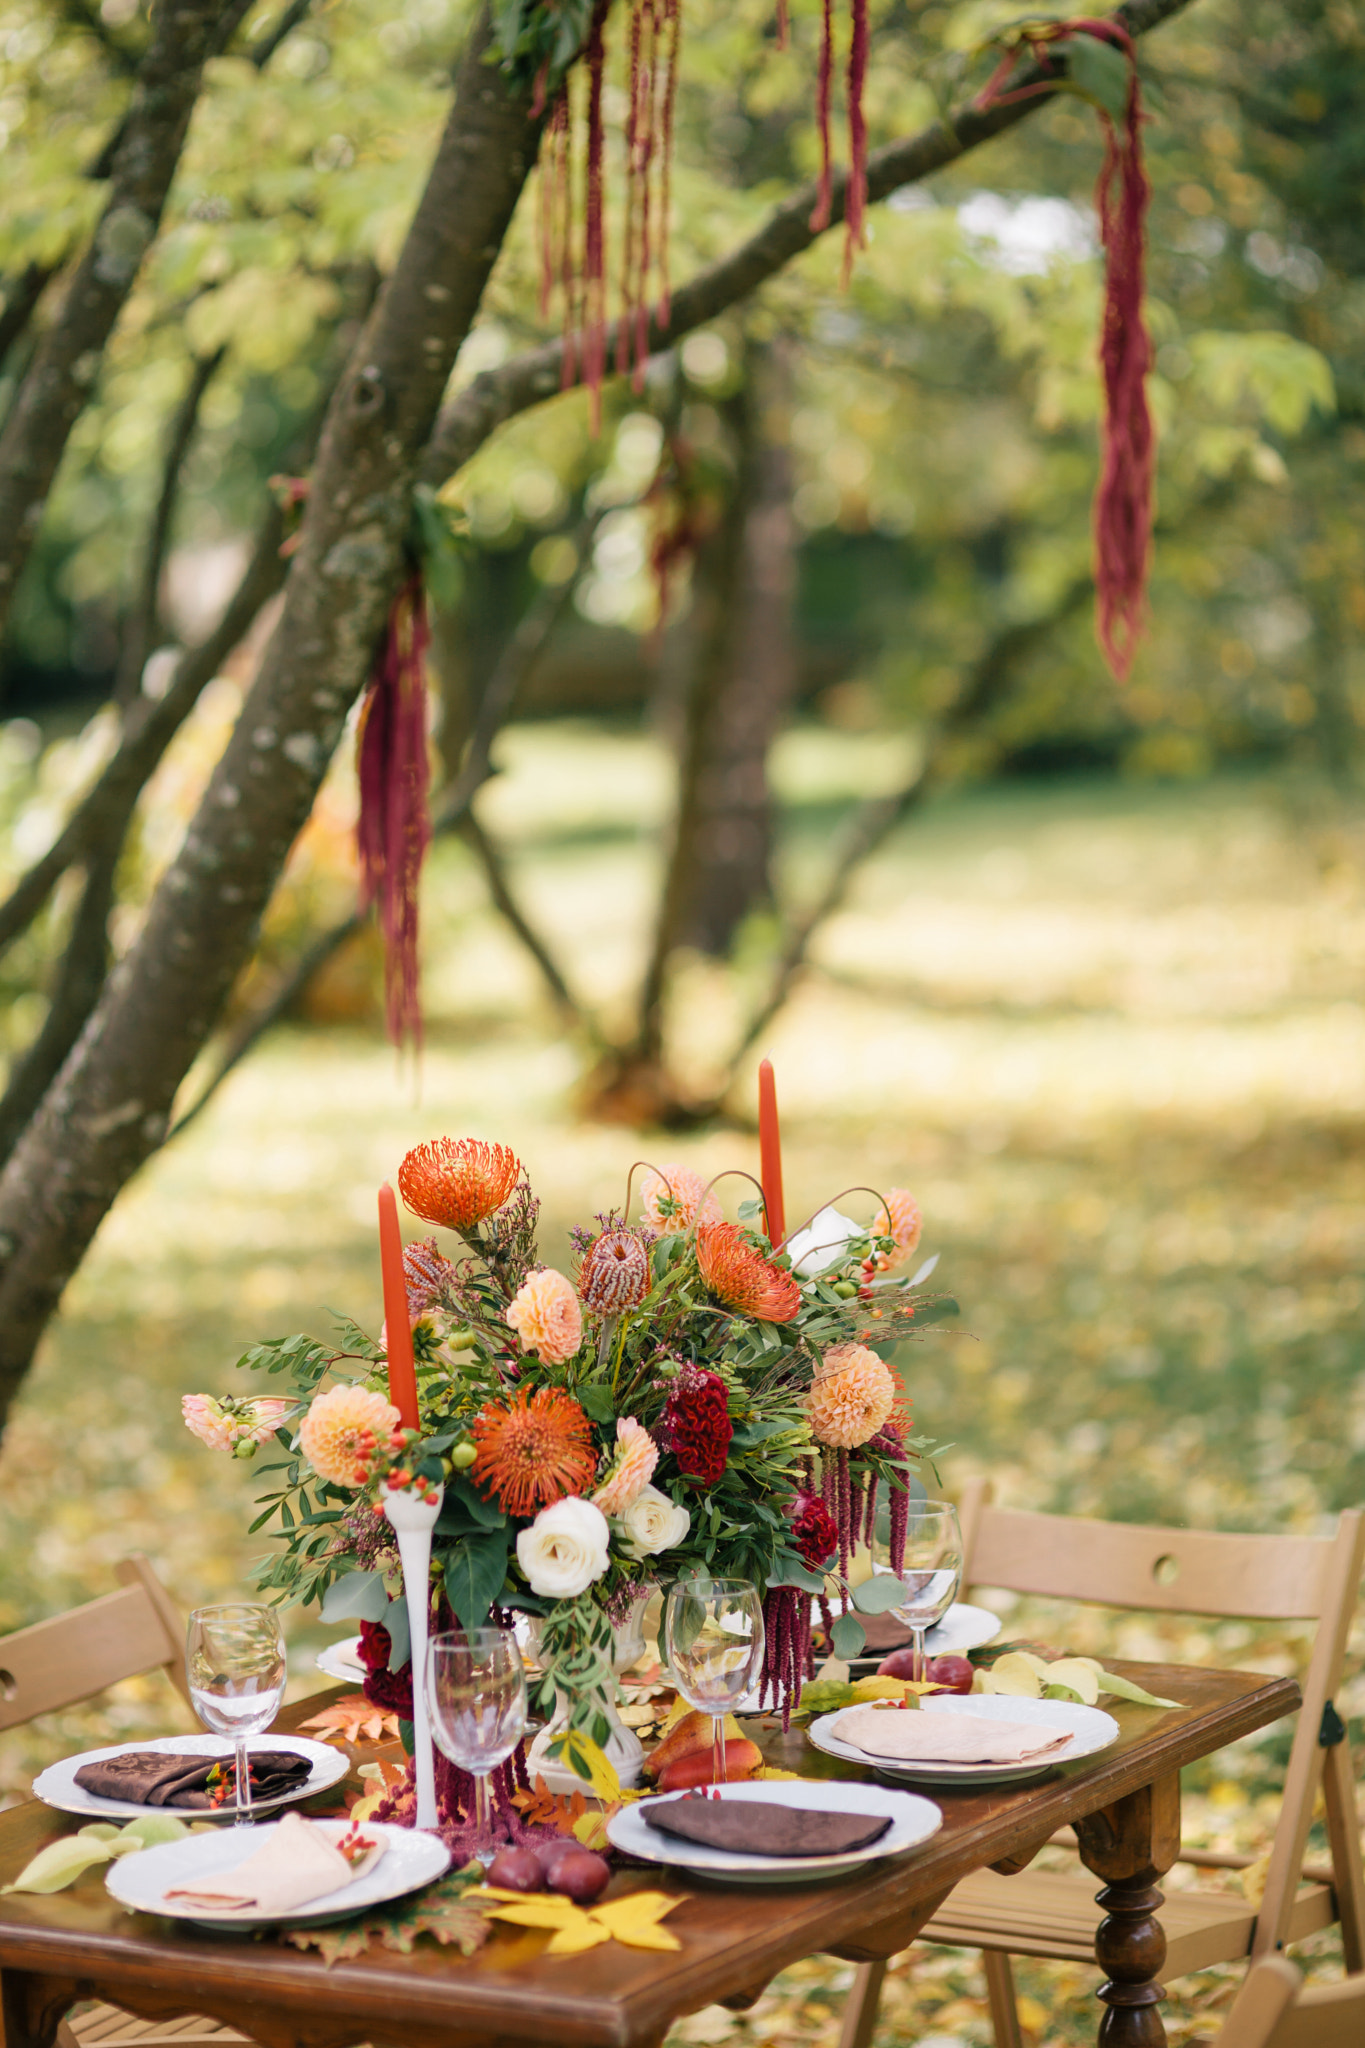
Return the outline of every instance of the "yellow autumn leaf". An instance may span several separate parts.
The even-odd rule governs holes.
[[[572,1924],[574,1919],[581,1916],[581,1910],[566,1899],[547,1898],[522,1898],[519,1903],[500,1905],[491,1910],[491,1917],[518,1925],[535,1928],[556,1928]]]
[[[619,1802],[621,1794],[619,1775],[601,1748],[578,1730],[570,1729],[563,1734],[557,1760],[574,1771],[597,1798],[608,1804]]]
[[[1083,1704],[1093,1706],[1097,1700],[1101,1690],[1100,1675],[1084,1660],[1077,1658],[1063,1658],[1045,1667],[1045,1685],[1062,1685],[1074,1692]]]
[[[581,1919],[581,1924],[575,1923],[560,1927],[548,1945],[546,1953],[552,1956],[559,1956],[583,1952],[609,1941],[612,1937],[608,1931],[584,1915]]]
[[[857,1680],[852,1689],[852,1701],[857,1705],[883,1700],[899,1701],[906,1696],[906,1683],[891,1677],[882,1677],[874,1675]]]
[[[653,1925],[681,1902],[678,1897],[649,1891],[634,1893],[591,1909],[593,1917],[615,1935],[635,1927]]]
[[[1244,1868],[1240,1874],[1240,1886],[1244,1896],[1254,1911],[1259,1909],[1263,1899],[1272,1854],[1268,1852]]]
[[[621,1931],[614,1937],[620,1943],[642,1949],[680,1951],[682,1944],[678,1937],[661,1927],[643,1927]]]
[[[572,1831],[575,1838],[586,1847],[595,1851],[604,1851],[609,1845],[605,1823],[606,1816],[596,1809],[585,1812],[574,1821]]]
[[[983,1676],[983,1691],[1013,1697],[1040,1698],[1043,1693],[1043,1683],[1038,1671],[1048,1669],[1040,1661],[1023,1652],[1013,1652],[1000,1657]]]
[[[752,1773],[752,1780],[765,1781],[788,1780],[794,1781],[799,1779],[800,1774],[773,1766],[764,1765]]]

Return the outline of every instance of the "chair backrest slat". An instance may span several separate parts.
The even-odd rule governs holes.
[[[174,1608],[145,1558],[130,1559],[119,1573],[130,1581],[116,1592],[0,1638],[0,1731],[81,1701],[119,1681],[161,1666],[183,1692],[183,1635]]]
[[[1313,1620],[1318,1624],[1285,1784],[1283,1802],[1255,1933],[1253,1957],[1282,1946],[1298,1883],[1315,1800],[1323,1775],[1323,1752],[1317,1741],[1325,1707],[1338,1685],[1365,1556],[1365,1511],[1343,1511],[1335,1535],[1321,1537],[1246,1535],[1182,1530],[998,1509],[990,1505],[990,1483],[975,1479],[964,1490],[961,1506],[965,1554],[964,1585],[1129,1609],[1250,1619]],[[1360,1887],[1337,1885],[1340,1906],[1354,1919]]]

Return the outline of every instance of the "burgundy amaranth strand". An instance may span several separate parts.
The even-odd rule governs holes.
[[[429,781],[425,657],[430,638],[422,577],[415,571],[394,600],[362,709],[358,737],[360,812],[357,831],[362,909],[377,901],[384,943],[386,1028],[392,1043],[401,1048],[407,1039],[421,1046],[419,895],[422,867],[432,834],[427,798]]]
[[[863,102],[868,60],[869,38],[868,0],[852,0],[852,25],[847,77],[847,106],[850,152],[850,163],[845,208],[845,241],[841,282],[848,287],[856,252],[865,244],[867,133]]]
[[[851,1561],[852,1543],[852,1505],[849,1457],[846,1449],[839,1449],[835,1455],[837,1502],[835,1517],[839,1534],[839,1554],[841,1575],[847,1581]],[[842,1597],[842,1606],[847,1609],[848,1597],[846,1591]]]
[[[976,103],[978,109],[1056,90],[1052,77],[1008,92],[1004,90],[1026,49],[1046,75],[1053,71],[1048,47],[1084,33],[1119,49],[1127,60],[1130,77],[1121,134],[1107,111],[1099,110],[1107,147],[1094,194],[1106,264],[1106,286],[1099,352],[1105,395],[1102,463],[1093,512],[1097,639],[1116,680],[1125,681],[1144,625],[1154,497],[1155,443],[1144,383],[1153,355],[1143,316],[1144,276],[1144,225],[1150,190],[1143,163],[1141,133],[1144,120],[1134,44],[1129,32],[1112,19],[1080,18],[1024,30],[1006,52]]]
[[[892,1571],[899,1577],[903,1570],[909,1518],[909,1492],[907,1487],[897,1486],[893,1480],[890,1489],[889,1561]]]
[[[821,233],[829,224],[832,201],[832,157],[830,127],[833,74],[833,0],[823,0],[822,23],[822,40],[817,89],[817,122],[820,141],[821,157],[816,203],[808,223],[812,233]]]

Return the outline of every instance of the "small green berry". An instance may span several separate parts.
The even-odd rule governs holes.
[[[477,1456],[477,1448],[472,1442],[466,1439],[454,1446],[450,1453],[450,1462],[455,1471],[464,1471],[474,1463]]]

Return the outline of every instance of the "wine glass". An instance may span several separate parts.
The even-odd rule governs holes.
[[[689,1705],[711,1715],[713,1724],[713,1785],[725,1783],[724,1724],[725,1716],[752,1687],[761,1672],[764,1649],[764,1628],[761,1593],[752,1582],[740,1579],[698,1577],[677,1583],[670,1589],[665,1610],[666,1658],[679,1692]]]
[[[235,1746],[236,1825],[251,1824],[252,1814],[248,1737],[263,1733],[275,1719],[284,1694],[286,1675],[285,1649],[277,1610],[264,1604],[230,1603],[202,1607],[191,1613],[187,1627],[186,1664],[191,1701],[199,1718],[212,1732],[232,1736]]]
[[[925,1669],[924,1639],[927,1629],[941,1621],[960,1589],[963,1567],[962,1540],[955,1509],[950,1503],[914,1499],[908,1504],[904,1554],[899,1573],[907,1597],[888,1610],[909,1627],[913,1643],[912,1671],[915,1681],[923,1681]],[[889,1572],[894,1569],[889,1538],[884,1539],[880,1526],[872,1547],[873,1573]]]
[[[520,1650],[512,1631],[488,1627],[436,1635],[429,1643],[426,1671],[426,1689],[432,1735],[445,1757],[474,1777],[476,1856],[484,1863],[492,1861],[492,1819],[488,1785],[489,1774],[514,1751],[526,1728],[525,1674]]]

